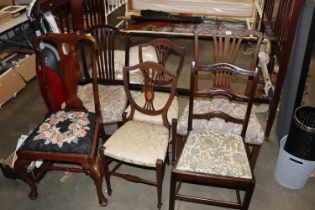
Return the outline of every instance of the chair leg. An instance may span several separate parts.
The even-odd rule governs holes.
[[[241,209],[242,210],[248,210],[249,206],[253,193],[255,185],[255,183],[251,183],[245,193],[245,195]]]
[[[156,165],[156,172],[157,186],[157,190],[158,200],[157,207],[160,209],[162,205],[161,199],[162,195],[162,186],[164,173],[165,167],[163,166],[164,164],[162,160],[157,160]]]
[[[175,154],[175,144],[177,133],[177,119],[173,119],[172,122],[172,131],[171,129],[172,135],[172,143],[171,160],[172,164],[174,164],[176,160],[175,157],[176,159]]]
[[[175,201],[176,185],[176,180],[175,175],[172,171],[171,176],[170,192],[169,205],[169,210],[174,210],[175,206]]]
[[[169,149],[168,147],[166,156],[165,161],[167,165],[170,165],[170,159],[169,155],[170,151],[169,153]]]
[[[83,168],[88,171],[95,184],[99,201],[99,204],[104,207],[107,205],[107,200],[104,195],[102,191],[102,182],[103,174],[101,166],[99,157],[97,155],[94,165],[84,165]]]
[[[103,166],[103,170],[104,174],[107,187],[107,191],[108,195],[111,195],[112,193],[111,185],[110,180],[110,174],[109,170],[108,161],[105,155],[104,156],[104,152],[105,148],[103,147],[102,146],[99,150],[99,152],[101,160],[101,165]]]
[[[101,123],[100,130],[100,135],[102,139],[102,144],[104,144],[106,140],[106,133],[104,127],[104,125],[105,124]]]
[[[26,183],[30,186],[31,190],[31,191],[29,194],[29,196],[31,200],[35,200],[38,196],[37,187],[34,177],[31,176],[30,173],[27,172],[27,166],[30,164],[31,160],[24,159],[18,158],[15,163],[14,168],[18,176]]]
[[[250,155],[250,164],[253,170],[254,170],[255,166],[259,153],[261,146],[262,145],[253,145],[252,151]]]

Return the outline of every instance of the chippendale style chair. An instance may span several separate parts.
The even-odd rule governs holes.
[[[31,190],[29,197],[33,200],[38,197],[37,184],[47,171],[52,170],[63,170],[73,172],[85,172],[92,178],[95,184],[100,206],[106,206],[107,201],[102,192],[102,182],[103,172],[97,152],[98,143],[100,134],[104,133],[101,121],[101,116],[96,73],[96,53],[97,47],[96,40],[91,36],[68,33],[69,34],[48,34],[37,38],[34,43],[34,48],[40,63],[40,71],[42,78],[46,78],[45,56],[41,48],[41,42],[48,42],[54,45],[59,54],[60,58],[57,66],[60,70],[64,88],[66,93],[65,109],[53,112],[32,132],[17,151],[18,160],[15,163],[15,170],[22,180],[30,186]],[[86,47],[89,47],[88,54],[91,58],[92,74],[92,90],[95,112],[88,112],[80,99],[76,96],[80,73],[80,67],[77,60],[78,48],[83,42]],[[27,172],[27,167],[30,162],[35,160],[43,160],[43,164],[40,171],[35,178]],[[52,164],[56,162],[59,163],[69,163],[79,165],[79,167],[61,166]],[[50,88],[47,79],[45,82],[45,89],[48,93]]]
[[[199,40],[201,36],[210,37],[213,42],[213,48],[207,47],[207,49],[213,49],[213,63],[223,62],[231,64],[235,64],[244,68],[254,71],[257,65],[258,54],[263,36],[260,32],[249,30],[237,31],[239,30],[214,30],[206,28],[202,28],[194,31],[194,58],[197,66],[205,64],[205,61],[200,61],[199,54],[200,49],[204,49],[205,44],[201,45]],[[261,146],[264,141],[264,133],[261,125],[256,115],[253,111],[250,116],[248,129],[247,130],[245,141],[251,148],[250,158],[252,166],[255,166]],[[238,102],[236,103],[232,103],[228,100],[214,99],[199,99],[199,98],[194,101],[194,112],[199,113],[210,111],[212,107],[216,107],[221,106],[242,113],[244,116],[246,112],[246,105]],[[195,129],[210,128],[214,126],[218,129],[233,133],[240,134],[242,129],[241,125],[233,123],[226,123],[222,120],[213,119],[209,120],[195,119],[193,122],[193,128]],[[235,90],[235,79],[229,71],[222,70],[214,73],[212,77],[212,87],[225,88]],[[175,120],[173,127],[173,138],[183,138],[187,134],[188,120],[188,115],[189,109],[187,104],[177,123]],[[241,49],[245,41],[251,42],[252,47],[252,51],[251,55],[247,55],[245,60],[249,60],[249,62],[240,63],[239,61],[242,53]],[[251,85],[251,80],[246,80],[247,85],[244,94],[249,92]],[[196,82],[194,83],[197,89],[202,86],[201,81],[198,84],[198,73],[196,73]],[[211,64],[212,63],[206,60],[207,64]]]
[[[175,200],[185,201],[239,209],[248,209],[255,185],[255,179],[249,159],[248,146],[245,142],[245,137],[248,126],[259,74],[258,69],[254,70],[246,70],[227,63],[220,63],[209,65],[196,65],[193,61],[191,77],[191,88],[192,92],[189,101],[188,134],[187,139],[176,139],[175,144],[179,157],[172,170],[171,175],[170,198],[169,209],[173,210],[175,205]],[[251,91],[247,96],[238,94],[226,88],[209,88],[205,90],[196,90],[195,85],[197,72],[206,72],[215,73],[223,71],[228,72],[234,76],[247,77],[252,80],[251,87]],[[201,185],[211,186],[236,190],[236,195],[237,201],[218,200],[184,194],[180,194],[180,186],[186,182]],[[231,101],[242,101],[247,103],[245,114],[235,112],[226,106],[213,106],[205,112],[199,113],[194,112],[194,101],[196,97],[208,97],[216,99],[221,99],[225,98]],[[242,127],[241,133],[237,134],[221,130],[216,127],[207,127],[200,129],[193,129],[192,123],[194,119],[210,119],[213,118],[222,119],[225,121],[240,124]],[[242,199],[239,191],[244,191],[244,195]]]
[[[177,80],[175,74],[166,69],[160,64],[153,62],[144,62],[134,66],[124,68],[124,84],[130,107],[130,111],[128,116],[126,116],[125,122],[104,144],[100,152],[104,170],[108,194],[111,195],[112,191],[110,181],[111,176],[117,176],[125,179],[129,181],[138,182],[158,187],[157,188],[158,200],[157,207],[161,209],[162,184],[164,176],[165,166],[165,162],[168,160],[167,155],[168,145],[170,136],[171,120],[168,114],[169,108],[174,98]],[[156,181],[148,180],[135,176],[127,174],[123,174],[117,171],[120,166],[125,163],[138,167],[156,170]],[[144,88],[142,98],[138,97],[132,97],[129,86],[129,73],[136,70],[140,71],[144,79]],[[158,93],[155,88],[165,82],[160,80],[162,73],[169,79],[170,91],[167,100],[161,101]],[[162,124],[155,121],[143,121],[143,117],[138,115],[146,115],[148,118],[160,116],[162,120]],[[119,163],[110,170],[108,164],[116,161]],[[155,100],[159,100],[159,103],[155,103]]]

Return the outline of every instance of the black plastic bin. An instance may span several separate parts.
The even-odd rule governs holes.
[[[289,153],[301,159],[315,161],[315,107],[303,106],[296,109],[294,114],[294,118],[292,121],[290,129],[284,149]]]

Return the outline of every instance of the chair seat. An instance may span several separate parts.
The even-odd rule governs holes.
[[[156,167],[156,161],[159,159],[164,162],[167,151],[169,136],[169,130],[162,125],[153,124],[144,122],[134,121],[129,121],[121,127],[105,142],[104,147],[105,147],[104,154],[115,159],[134,164],[151,167]]]
[[[96,121],[97,119],[95,113],[87,112],[65,111],[59,111],[52,114],[43,122],[32,132],[21,146],[19,151],[27,150],[43,152],[56,152],[67,153],[88,154],[91,152],[94,134],[95,133]]]
[[[122,115],[127,105],[127,98],[125,92],[124,87],[119,85],[98,85],[99,89],[100,106],[101,110],[103,123],[110,123],[122,121]],[[78,88],[78,97],[82,100],[83,104],[89,112],[94,112],[95,108],[94,105],[94,101],[92,100],[93,96],[92,84],[88,84],[84,85],[80,85]]]
[[[201,129],[203,130],[192,130],[186,142],[177,164],[176,169],[191,172],[195,172],[207,174],[227,176],[240,178],[251,179],[252,177],[251,171],[244,144],[241,136],[235,134]]]
[[[239,103],[231,102],[227,99],[223,98],[215,98],[211,100],[194,100],[194,113],[206,113],[215,110],[219,110],[224,111],[235,117],[244,117],[246,110],[246,105]],[[239,134],[241,133],[242,125],[230,122],[226,122],[222,119],[216,118],[212,118],[211,120],[199,119],[193,119],[193,129],[214,129],[230,133]],[[255,113],[251,113],[245,139],[245,143],[261,145],[264,141],[264,132],[260,123],[259,122]],[[186,135],[187,131],[188,123],[188,105],[187,105],[178,121],[177,129],[177,133],[182,135]]]
[[[123,50],[115,50],[114,55],[114,57],[115,79],[119,80],[123,80],[123,68],[125,65],[125,51]],[[157,54],[153,46],[149,46],[147,47],[143,48],[143,61],[151,61],[158,62]],[[134,46],[129,48],[129,66],[133,66],[139,63],[140,62],[139,57],[139,46]],[[143,84],[143,77],[141,72],[137,70],[135,71],[130,72],[130,83],[135,84]]]
[[[134,114],[134,120],[158,124],[163,124],[162,115],[151,116],[144,114],[141,113],[136,110]],[[155,110],[158,110],[162,108],[165,104],[169,97],[169,93],[155,92],[154,95],[154,99],[153,104],[155,108]],[[178,117],[178,100],[176,96],[175,96],[169,108],[167,115],[168,120],[171,124],[172,119],[177,119]],[[138,96],[134,98],[135,102],[140,106],[143,106],[145,102],[145,95],[142,91],[141,95]],[[130,106],[129,105],[125,112],[129,113],[130,111]]]

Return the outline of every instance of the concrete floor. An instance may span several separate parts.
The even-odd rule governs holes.
[[[77,209],[102,209],[98,204],[96,192],[92,179],[81,173],[73,174],[61,182],[60,180],[65,176],[64,172],[48,172],[38,186],[39,197],[33,201],[28,198],[29,188],[26,184],[21,181],[7,179],[0,172],[0,209],[6,210],[13,209]],[[298,190],[290,190],[283,187],[278,184],[274,177],[275,168],[278,154],[279,146],[274,130],[273,130],[268,142],[265,142],[260,153],[256,167],[254,172],[256,177],[256,185],[250,206],[250,210],[313,210],[315,205],[315,178],[310,178],[304,188]],[[21,134],[26,134],[31,130],[35,128],[37,124],[41,122],[46,111],[37,86],[37,80],[32,80],[28,86],[13,99],[4,105],[0,110],[0,158],[6,158],[15,148],[17,140]],[[150,186],[128,182],[116,177],[112,177],[112,186],[113,192],[111,196],[105,195],[108,199],[108,205],[106,209],[116,210],[133,209],[139,210],[152,209],[156,209],[156,189]],[[220,189],[211,189],[197,186],[185,185],[182,190],[186,192],[204,193],[210,196],[235,199],[235,195]],[[162,210],[168,209],[170,174],[171,167],[167,165],[163,187]],[[176,210],[203,209],[225,209],[215,207],[176,201]],[[185,40],[179,40],[178,42],[187,47],[187,53],[184,70],[189,72],[190,67],[192,42]],[[154,177],[154,173],[127,167],[122,170],[140,174],[150,177]],[[186,86],[189,77],[181,76],[180,86]],[[187,102],[186,98],[180,98],[180,109],[181,111]],[[267,114],[262,114],[259,116],[264,124]],[[106,186],[104,182],[103,187],[105,193]]]

